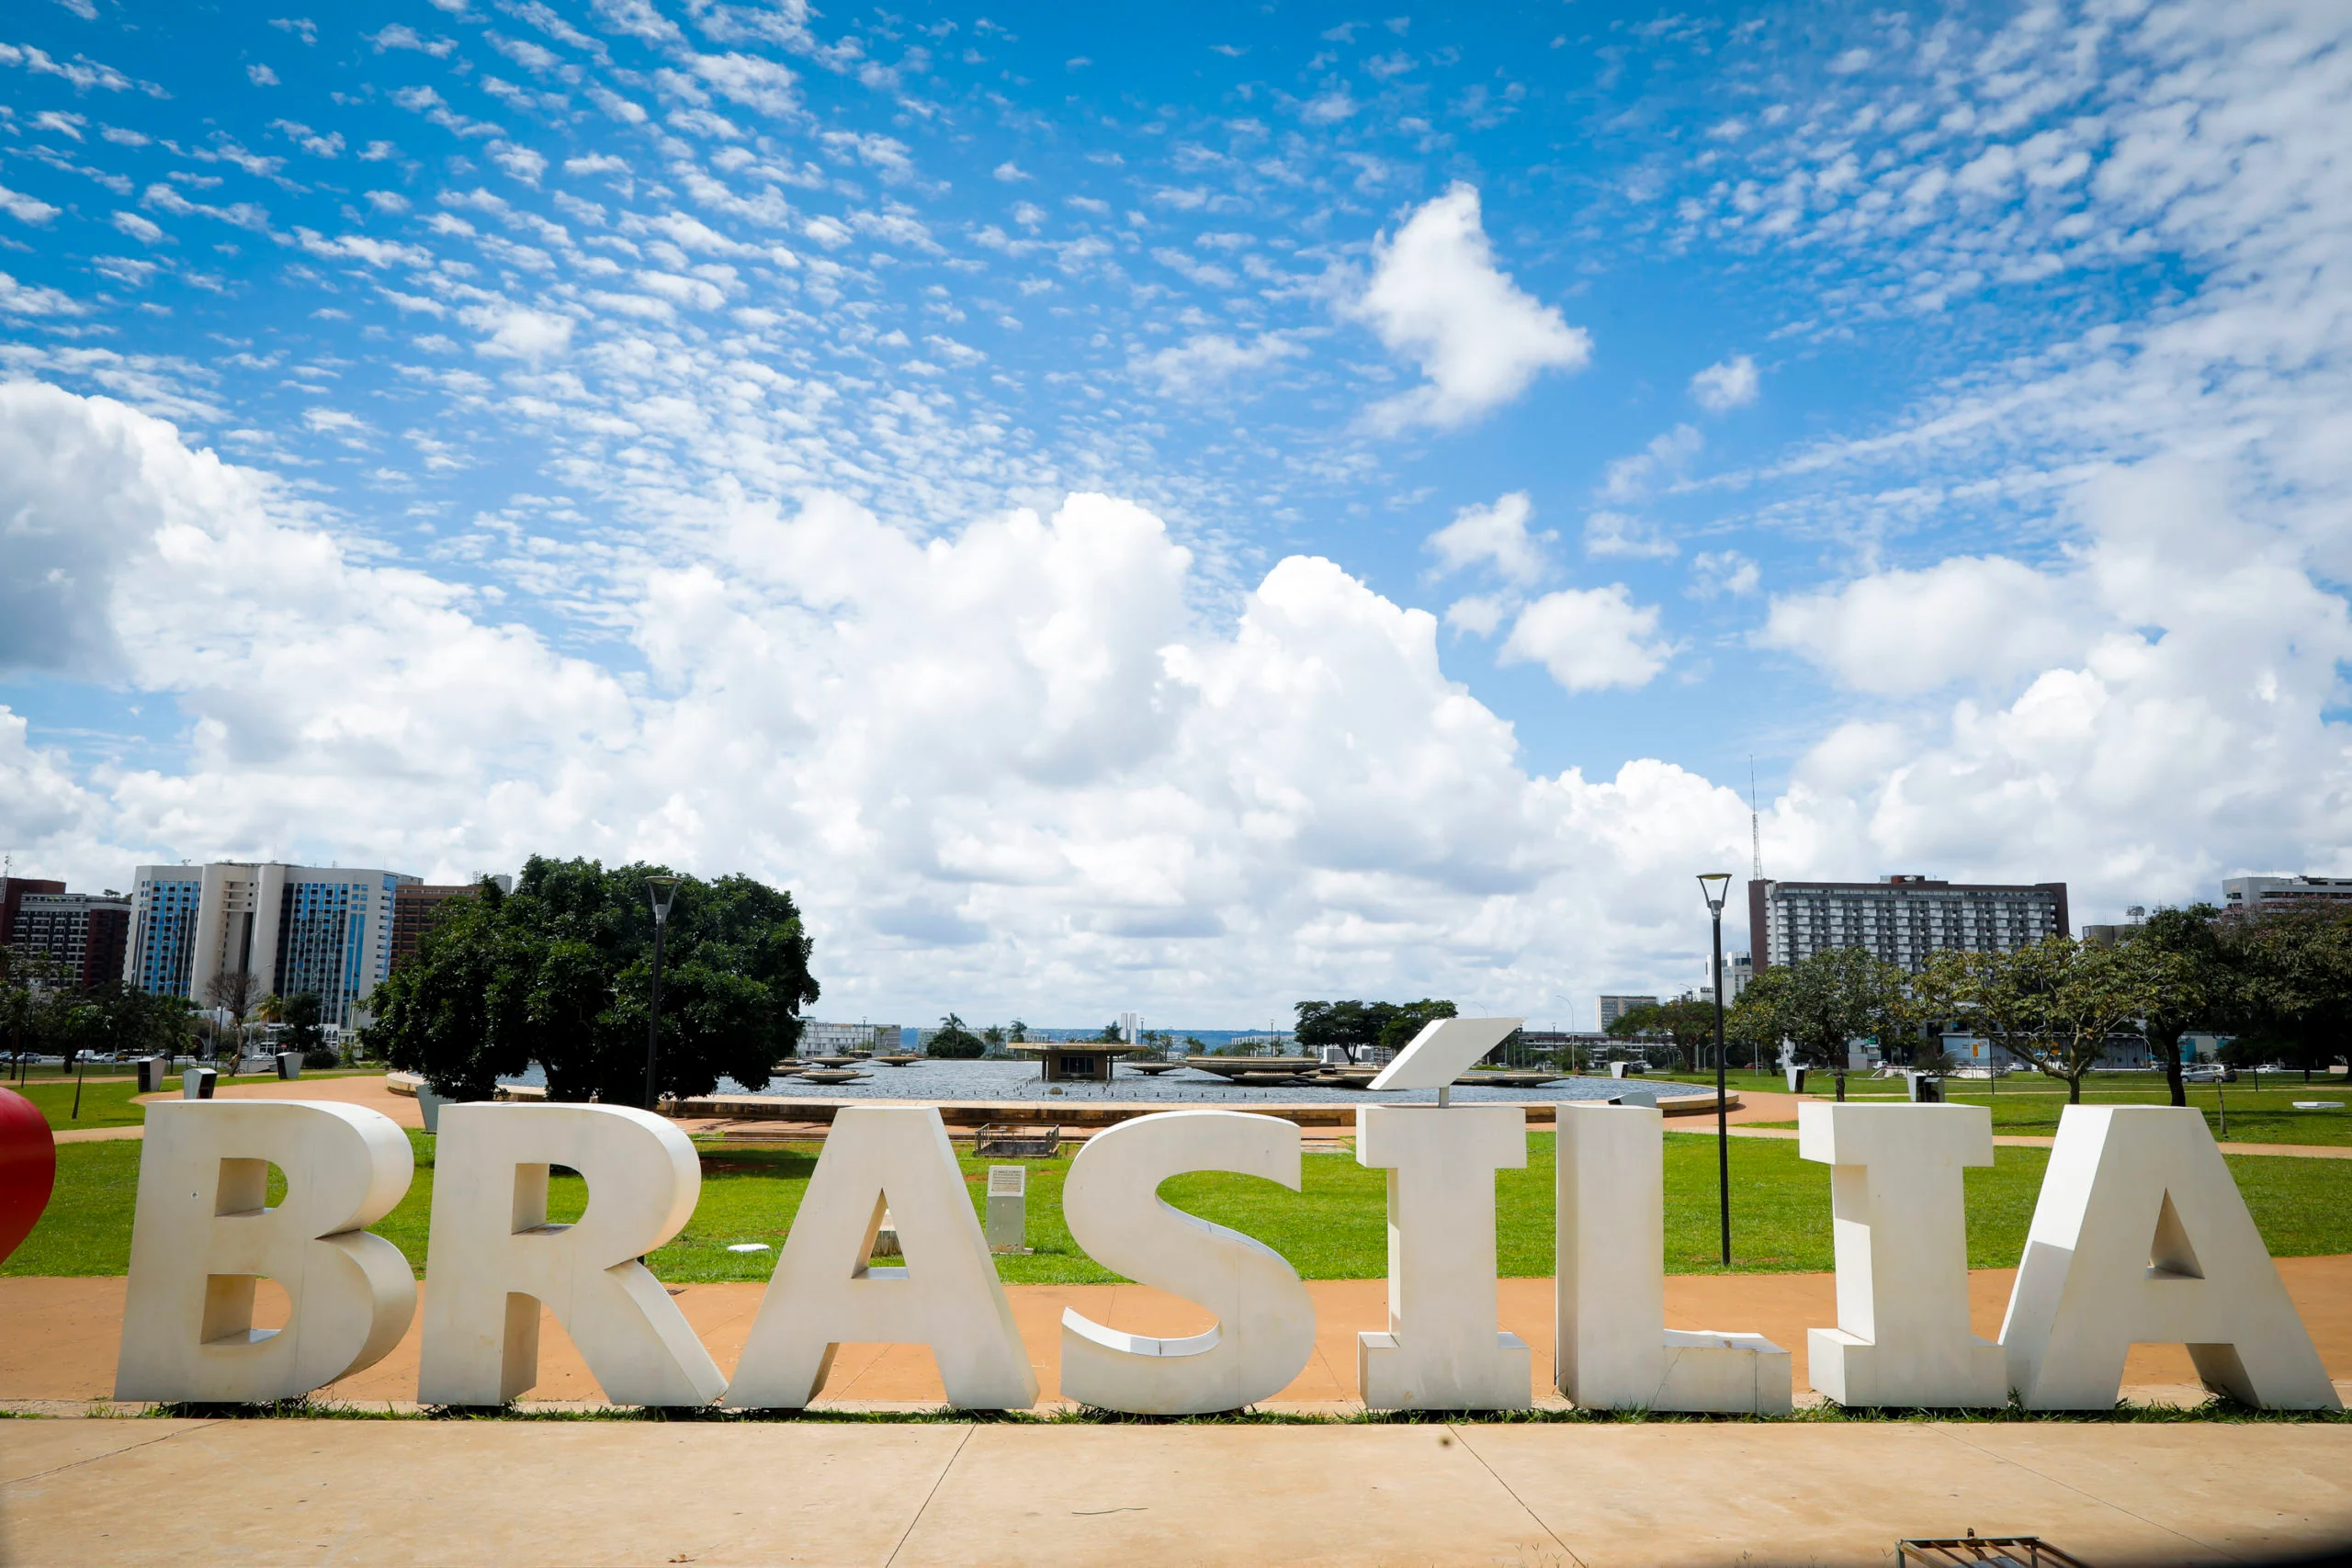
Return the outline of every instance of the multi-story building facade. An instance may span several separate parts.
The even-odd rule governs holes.
[[[902,1049],[900,1026],[803,1021],[797,1049],[799,1055],[807,1057],[844,1055],[855,1051],[871,1051],[880,1054],[889,1054]]]
[[[2306,875],[2254,875],[2223,879],[2223,915],[2247,917],[2290,908],[2328,907],[2352,910],[2352,879]]]
[[[1649,995],[1603,995],[1599,998],[1599,1029],[1604,1032],[1623,1014],[1637,1007],[1657,1006],[1659,998]]]
[[[84,993],[122,976],[131,908],[130,901],[119,896],[59,892],[25,893],[17,901],[6,939],[11,946],[47,956],[71,976]]]
[[[1871,883],[1752,881],[1748,884],[1752,972],[1798,962],[1821,951],[1856,946],[1908,972],[1919,970],[1932,953],[1946,950],[2006,952],[2070,931],[2066,885],[2063,882],[2029,885],[1964,885],[1911,875],[1888,875]]]
[[[252,996],[316,994],[325,1023],[347,1028],[359,1003],[390,971],[395,897],[400,887],[418,884],[415,876],[377,869],[302,866],[279,863],[216,863],[203,866],[142,866],[137,870],[123,978],[142,988],[210,1001],[220,976],[252,975]]]
[[[21,898],[29,894],[62,894],[67,888],[62,881],[0,875],[0,943],[8,942]]]

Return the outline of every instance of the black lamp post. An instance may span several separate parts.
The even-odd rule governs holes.
[[[1718,1097],[1718,1166],[1722,1263],[1727,1269],[1731,1263],[1731,1224],[1728,1183],[1728,1147],[1724,1034],[1724,975],[1721,917],[1730,878],[1729,874],[1702,874],[1699,877],[1711,915],[1713,929],[1713,994],[1714,1008],[1714,1052]]]
[[[645,1110],[658,1110],[657,1087],[658,1043],[661,1017],[662,950],[666,921],[680,877],[673,875],[656,875],[646,878],[656,930],[652,958],[651,988],[644,1099]]]

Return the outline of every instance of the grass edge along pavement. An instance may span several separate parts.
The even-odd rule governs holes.
[[[1178,1207],[1252,1235],[1284,1256],[1305,1279],[1380,1279],[1386,1272],[1385,1175],[1335,1151],[1306,1156],[1300,1193],[1250,1177],[1205,1172],[1170,1179],[1162,1193]],[[770,1276],[821,1145],[746,1146],[704,1144],[702,1197],[685,1228],[647,1260],[658,1277],[672,1283],[763,1282]],[[141,1141],[61,1145],[56,1189],[48,1212],[0,1275],[100,1276],[125,1272]],[[1833,1269],[1828,1167],[1801,1160],[1793,1140],[1735,1139],[1732,1145],[1736,1273],[1826,1272]],[[2352,1161],[2231,1156],[2225,1158],[2267,1247],[2275,1257],[2352,1254]],[[1993,1166],[1966,1171],[1971,1268],[2015,1267],[2049,1157],[2045,1150],[2002,1147]],[[1530,1134],[1528,1167],[1497,1172],[1498,1270],[1505,1278],[1544,1278],[1553,1273],[1554,1134]],[[1716,1274],[1713,1135],[1670,1132],[1665,1138],[1666,1267],[1668,1273]],[[1060,1215],[1068,1160],[1032,1162],[1028,1238],[1034,1253],[997,1258],[1007,1284],[1120,1283],[1075,1247]],[[435,1140],[412,1131],[417,1175],[402,1202],[372,1229],[395,1243],[421,1274],[427,1236]],[[560,1175],[550,1185],[550,1219],[576,1219],[585,1201],[579,1178]],[[958,1156],[977,1214],[984,1205],[985,1160]],[[769,1250],[735,1254],[729,1246],[764,1242]]]

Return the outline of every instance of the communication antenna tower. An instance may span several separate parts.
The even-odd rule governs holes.
[[[1763,880],[1760,851],[1760,828],[1756,801],[1756,782],[1752,753],[1749,758],[1750,776],[1751,837],[1754,880]]]

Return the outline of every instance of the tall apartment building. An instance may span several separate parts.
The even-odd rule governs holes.
[[[2004,952],[2031,944],[2053,934],[2070,934],[2066,884],[1963,885],[1913,875],[1888,875],[1873,883],[1750,881],[1748,885],[1752,966],[1755,974],[1831,949],[1859,947],[1907,971],[1917,972],[1931,953],[1945,950]]]
[[[2255,875],[2223,879],[2223,914],[2248,917],[2286,908],[2328,907],[2352,909],[2352,879],[2305,875]]]
[[[1603,995],[1599,998],[1599,1028],[1603,1032],[1621,1016],[1637,1007],[1657,1005],[1658,998],[1647,995]]]
[[[414,953],[421,936],[448,900],[476,894],[485,877],[479,875],[468,883],[454,885],[432,885],[406,881],[395,890],[392,921],[390,969],[396,970]],[[500,874],[486,877],[503,892],[513,892],[513,876]]]
[[[200,867],[153,865],[137,868],[123,978],[142,988],[208,1001],[215,978],[226,972],[254,975],[254,995],[314,993],[320,998],[324,1022],[350,1026],[356,1007],[390,971],[396,893],[419,878],[379,869],[300,866],[282,863],[216,863]]]
[[[123,975],[131,902],[119,896],[58,892],[26,893],[16,902],[15,915],[6,931],[9,945],[48,956],[73,976],[84,993]]]
[[[62,894],[66,890],[64,882],[57,880],[0,876],[0,942],[8,942],[21,899],[28,894]]]

